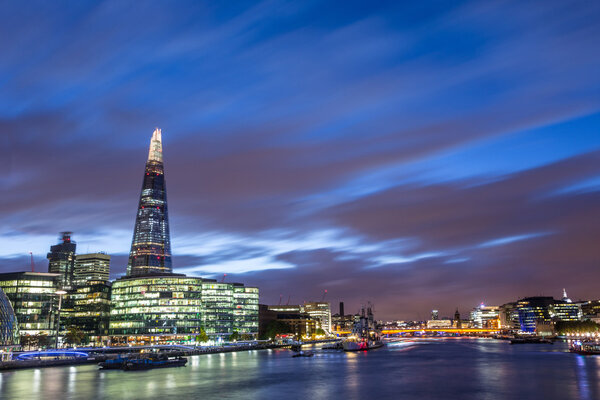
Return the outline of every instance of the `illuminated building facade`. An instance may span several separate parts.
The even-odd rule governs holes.
[[[50,337],[55,335],[58,298],[56,292],[61,285],[63,276],[59,274],[30,272],[0,273],[0,287],[11,302],[17,321],[20,335],[30,335],[45,334]]]
[[[255,336],[258,331],[258,288],[246,288],[242,284],[221,283],[211,280],[186,276],[182,274],[159,274],[137,277],[126,277],[116,280],[112,285],[109,335],[117,341],[137,340],[150,342],[163,340],[184,342],[193,341],[195,336],[203,329],[212,339],[227,338],[234,330],[241,334]]]
[[[141,276],[154,273],[162,274],[172,272],[170,240],[168,216],[166,188],[163,163],[161,130],[157,128],[153,133],[151,140],[149,153],[145,168],[145,172],[137,212],[131,249],[127,269],[127,276]]]
[[[67,329],[72,326],[76,327],[82,331],[88,338],[92,344],[97,345],[103,344],[105,339],[108,335],[110,315],[111,297],[111,286],[110,282],[102,280],[97,281],[91,280],[87,280],[85,286],[79,286],[68,294],[69,300],[72,309],[66,317],[65,325]]]
[[[0,289],[0,348],[8,347],[18,345],[19,339],[18,323],[12,306],[10,301],[1,288]]]
[[[75,286],[85,285],[89,281],[109,281],[110,265],[110,255],[103,253],[92,253],[90,254],[80,254],[75,256],[74,283]]]
[[[318,328],[320,327],[320,321],[316,320],[306,313],[302,312],[303,307],[298,305],[274,306],[260,305],[259,306],[259,319],[258,338],[267,339],[267,328],[272,321],[277,321],[285,323],[289,326],[289,332],[279,334],[282,336],[292,336],[298,339],[314,337]]]
[[[110,336],[147,336],[156,338],[162,336],[194,335],[198,333],[203,325],[202,314],[202,286],[203,282],[201,278],[189,278],[181,274],[166,274],[161,275],[142,277],[124,277],[113,282],[111,297],[111,312],[109,330]]]
[[[499,329],[499,306],[486,306],[482,303],[480,306],[474,309],[471,313],[471,319],[473,327],[477,328],[494,329]]]
[[[237,283],[233,283],[233,300],[234,304],[233,315],[233,330],[243,337],[248,337],[254,335],[258,332],[258,314],[259,292],[257,287],[245,287],[244,285]]]
[[[47,255],[47,259],[49,260],[48,271],[50,273],[55,273],[60,275],[60,285],[63,287],[69,287],[73,284],[75,261],[76,243],[71,240],[71,232],[62,232],[61,243],[51,246],[51,250]]]
[[[331,334],[332,331],[331,326],[331,315],[330,304],[326,302],[306,302],[303,307],[303,311],[309,315],[314,319],[320,322],[320,326],[327,334]]]
[[[499,309],[500,328],[506,330],[516,330],[520,328],[519,315],[517,308],[517,302],[511,302],[502,305]]]

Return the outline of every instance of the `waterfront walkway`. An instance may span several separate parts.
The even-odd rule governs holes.
[[[0,362],[0,371],[19,369],[77,365],[98,363],[110,359],[114,359],[121,355],[132,355],[157,351],[172,357],[234,352],[282,348],[289,348],[292,344],[276,344],[263,342],[237,345],[215,346],[204,346],[196,347],[180,345],[136,346],[129,346],[94,348],[81,348],[74,350],[68,350],[58,351],[54,350],[16,353],[13,360]],[[307,345],[336,341],[339,339],[326,339],[325,340],[307,341],[301,343]],[[24,359],[24,355],[29,356]]]

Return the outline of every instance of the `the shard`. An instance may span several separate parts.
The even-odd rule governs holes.
[[[132,243],[127,270],[127,276],[139,276],[160,273],[172,273],[170,241],[166,190],[163,161],[161,130],[156,127],[152,136],[137,213]]]

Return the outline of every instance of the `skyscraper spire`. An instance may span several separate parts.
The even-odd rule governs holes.
[[[153,161],[163,163],[162,152],[162,138],[161,129],[155,128],[151,139],[149,151],[148,161]]]
[[[146,163],[145,172],[136,218],[131,249],[127,269],[127,276],[136,276],[157,273],[172,273],[166,188],[162,152],[162,137],[160,128],[155,128],[150,144],[148,159]]]

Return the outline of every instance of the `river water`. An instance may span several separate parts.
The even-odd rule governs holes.
[[[211,399],[421,399],[537,399],[600,399],[600,356],[580,356],[568,353],[565,344],[545,345],[511,345],[507,342],[488,339],[451,338],[395,343],[370,352],[348,353],[316,349],[314,358],[292,358],[290,350],[268,350],[195,356],[189,358],[188,367],[129,372],[115,370],[101,371],[94,365],[10,371],[0,374],[0,399]]]

